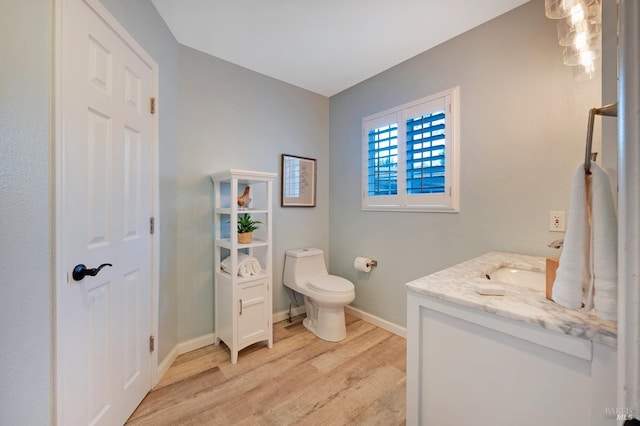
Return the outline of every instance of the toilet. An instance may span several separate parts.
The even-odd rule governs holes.
[[[341,277],[328,274],[325,264],[323,251],[316,248],[302,248],[304,249],[288,250],[286,253],[284,271],[284,285],[304,296],[305,306],[307,316],[303,321],[303,325],[318,337],[324,340],[335,342],[343,340],[346,336],[346,331],[344,311],[344,306],[352,302],[355,298],[355,291],[353,283]]]

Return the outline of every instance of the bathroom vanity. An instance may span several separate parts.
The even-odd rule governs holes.
[[[602,320],[593,314],[565,308],[545,298],[544,284],[539,289],[527,283],[502,284],[487,280],[495,270],[507,267],[544,275],[545,258],[493,252],[421,278],[408,283],[407,330],[407,425],[450,425],[471,424],[499,426],[504,425],[616,425],[616,359],[617,329],[616,322]],[[480,295],[477,290],[489,283],[505,290],[503,295]]]

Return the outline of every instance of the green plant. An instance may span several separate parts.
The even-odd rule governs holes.
[[[249,214],[246,213],[238,217],[237,232],[242,233],[252,232],[259,228],[260,221],[253,220]]]

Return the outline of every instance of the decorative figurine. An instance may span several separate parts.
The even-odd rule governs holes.
[[[249,205],[251,201],[251,198],[249,198],[250,186],[246,186],[242,195],[238,197],[237,202],[239,207],[249,208]]]

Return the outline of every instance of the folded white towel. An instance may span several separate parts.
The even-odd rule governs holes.
[[[587,212],[587,196],[584,167],[580,166],[574,174],[567,221],[567,227],[563,247],[555,280],[552,291],[552,297],[555,302],[569,308],[580,308],[583,302],[583,295],[586,294],[591,282],[590,271],[589,226]]]
[[[606,173],[595,164],[591,165],[592,178],[592,236],[591,243],[594,296],[593,302],[596,313],[600,318],[617,321],[617,218],[609,179]]]
[[[570,202],[567,231],[552,293],[553,300],[562,305],[571,308],[577,308],[584,304],[584,310],[588,311],[595,307],[597,315],[604,319],[617,319],[617,219],[608,177],[597,164],[591,163],[591,176],[586,176],[582,164],[575,172]]]
[[[249,277],[254,275],[258,275],[261,271],[261,266],[259,262],[255,257],[240,253],[239,252],[237,262],[238,262],[237,269],[237,275],[243,277]],[[228,273],[232,273],[231,257],[226,257],[221,263],[221,267],[224,271]]]

